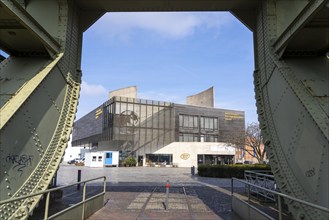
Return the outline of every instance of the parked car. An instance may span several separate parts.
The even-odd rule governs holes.
[[[70,160],[66,163],[70,164],[74,164],[79,162],[80,160],[80,158],[77,158]]]
[[[85,162],[85,158],[80,158],[79,160],[78,158],[78,163],[84,163]]]

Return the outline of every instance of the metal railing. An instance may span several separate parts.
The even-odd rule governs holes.
[[[276,183],[272,174],[271,171],[257,170],[245,170],[244,173],[245,180],[250,183],[270,190],[277,191]],[[264,199],[265,201],[269,200],[273,202],[277,202],[274,194],[270,193],[265,190],[253,187],[250,187],[250,191],[256,194],[257,198],[260,199]]]
[[[24,199],[46,194],[46,199],[44,217],[45,220],[52,219],[78,206],[82,205],[82,219],[85,219],[85,213],[86,203],[91,200],[105,194],[106,190],[106,176],[101,176],[103,177],[99,177],[82,181],[75,183],[59,187],[50,189],[43,191],[35,193],[30,194],[25,196],[18,197],[0,201],[0,206],[9,203]],[[81,184],[83,184],[83,188],[82,201],[79,202],[65,209],[50,216],[48,216],[49,212],[50,193],[59,190]],[[86,189],[87,183],[93,181],[97,180],[99,179],[103,179],[103,191],[87,199],[86,198]]]
[[[282,220],[283,216],[282,203],[282,198],[288,199],[307,206],[321,211],[326,213],[328,216],[329,212],[329,209],[303,200],[298,199],[285,194],[258,186],[254,184],[252,184],[246,181],[235,178],[231,178],[231,196],[236,198],[242,201],[244,201],[234,195],[234,181],[237,181],[245,184],[249,186],[247,187],[248,191],[248,200],[247,205],[251,208],[258,211],[260,213],[264,213],[267,218],[275,220],[274,219],[276,218],[273,218],[263,212],[254,206],[250,203],[251,191],[251,187],[258,188],[258,189],[266,191],[273,194],[277,196],[277,201],[279,220]]]

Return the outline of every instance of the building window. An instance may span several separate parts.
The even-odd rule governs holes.
[[[92,159],[93,162],[96,162],[96,156],[93,156]]]
[[[172,154],[146,154],[146,164],[149,165],[168,165],[172,164]]]
[[[198,130],[199,128],[199,123],[198,116],[188,115],[179,115],[179,126],[181,129]]]
[[[98,162],[102,162],[102,156],[98,156]]]
[[[200,117],[200,124],[201,130],[208,131],[218,131],[218,118],[212,117]]]
[[[205,142],[218,142],[218,135],[212,135],[206,134],[205,137]]]
[[[198,139],[198,134],[194,134],[180,133],[179,136],[179,142],[196,142],[200,141]]]

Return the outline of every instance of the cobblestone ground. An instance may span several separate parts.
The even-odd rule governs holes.
[[[107,219],[119,220],[132,219],[196,219],[204,220],[209,219],[238,219],[231,211],[231,199],[230,195],[231,179],[205,178],[191,175],[191,168],[166,168],[136,167],[128,168],[124,167],[98,168],[81,167],[70,165],[62,165],[58,171],[57,182],[59,186],[73,183],[77,181],[77,176],[78,170],[81,170],[81,180],[85,180],[102,176],[106,176],[107,186],[107,191],[105,196],[106,204],[103,209],[97,212],[89,218],[90,220]],[[68,189],[63,192],[66,203],[72,203],[81,197],[81,193],[76,193],[76,187]],[[91,183],[86,189],[91,194],[102,191],[101,181]],[[166,207],[166,189],[165,184],[168,179],[170,183],[168,202],[168,207]],[[235,182],[234,186],[235,190],[244,190],[244,186]]]

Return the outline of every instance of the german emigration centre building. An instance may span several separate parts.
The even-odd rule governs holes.
[[[114,161],[122,162],[128,155],[135,157],[138,166],[167,166],[190,167],[202,164],[230,164],[235,162],[235,148],[226,143],[231,136],[239,134],[244,135],[245,123],[244,111],[240,111],[214,108],[214,91],[212,87],[198,94],[187,97],[187,105],[160,101],[137,99],[137,87],[130,87],[109,92],[109,100],[74,123],[72,139],[72,147],[85,147],[86,166],[96,166],[117,165],[119,164],[110,164]],[[111,158],[115,155],[120,158]]]

